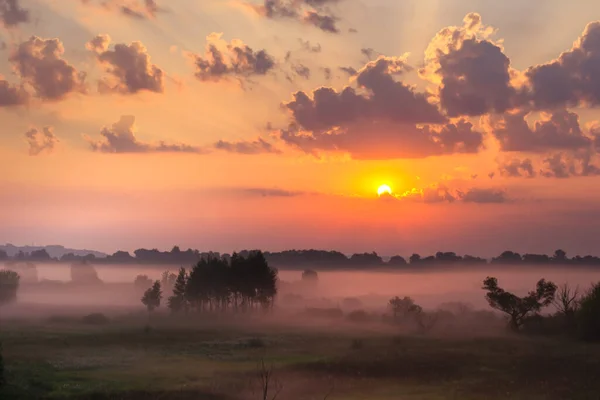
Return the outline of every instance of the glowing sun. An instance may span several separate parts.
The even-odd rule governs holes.
[[[392,191],[390,187],[390,186],[384,184],[379,187],[377,191],[378,196],[381,196],[385,194],[390,195],[392,195]]]

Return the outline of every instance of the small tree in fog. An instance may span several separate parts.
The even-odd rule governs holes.
[[[140,301],[147,307],[149,313],[153,312],[153,311],[159,307],[161,302],[162,296],[161,286],[160,281],[155,281],[151,288],[147,289]]]
[[[302,281],[307,282],[316,283],[318,280],[318,273],[315,271],[311,269],[306,269],[308,270],[304,270],[301,277]]]
[[[134,285],[136,289],[141,291],[145,291],[152,286],[153,282],[147,275],[137,275],[134,281]]]
[[[171,292],[173,290],[177,276],[178,275],[169,271],[164,271],[161,276],[161,286],[163,290],[167,293]]]
[[[567,284],[565,283],[558,288],[555,298],[553,303],[559,313],[564,315],[567,319],[568,323],[574,321],[575,314],[579,308],[580,300],[579,291],[579,287],[572,288]]]
[[[523,323],[526,317],[538,313],[542,308],[547,306],[553,302],[557,288],[555,284],[549,281],[542,279],[537,282],[536,290],[529,292],[527,296],[519,297],[512,293],[506,291],[498,286],[498,282],[496,278],[492,277],[487,277],[483,282],[483,289],[487,291],[486,298],[491,307],[501,311],[509,315],[510,319],[510,327],[514,330],[519,330]]]
[[[19,286],[20,278],[19,274],[13,271],[9,270],[0,270],[0,305],[10,303],[15,301],[17,297],[17,293]]]
[[[410,315],[416,315],[422,313],[422,307],[416,304],[412,298],[408,297],[401,298],[397,296],[389,300],[388,304],[392,310],[394,318],[395,319],[399,316],[404,318]]]
[[[183,311],[187,312],[188,304],[185,295],[186,291],[187,279],[188,278],[186,270],[182,267],[179,272],[175,279],[172,291],[173,291],[173,295],[168,298],[168,306],[171,311],[175,313],[183,310]]]

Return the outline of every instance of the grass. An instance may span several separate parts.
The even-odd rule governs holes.
[[[201,322],[180,324],[161,319],[152,322],[152,330],[144,331],[145,321],[112,319],[103,325],[85,325],[78,319],[53,318],[52,322],[2,321],[0,339],[3,343],[8,385],[0,391],[0,399],[261,399],[256,383],[258,362],[262,359],[274,372],[273,378],[282,389],[278,398],[286,400],[321,399],[408,399],[597,399],[600,388],[597,372],[600,368],[600,346],[553,338],[492,337],[482,338],[445,338],[402,336],[392,333],[374,333],[352,330],[331,331],[323,328],[306,329],[261,327],[255,324],[245,328],[237,325]]]

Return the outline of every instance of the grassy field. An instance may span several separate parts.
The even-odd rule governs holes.
[[[234,324],[215,321],[174,321],[166,317],[156,318],[149,330],[143,317],[116,318],[103,325],[86,325],[77,318],[53,318],[49,321],[2,321],[0,328],[8,385],[0,391],[1,399],[263,399],[259,377],[261,359],[272,372],[270,397],[284,400],[319,399],[598,399],[600,395],[600,346],[559,339],[508,337],[437,337],[403,336],[394,332],[360,328],[314,326],[309,328],[254,321]]]

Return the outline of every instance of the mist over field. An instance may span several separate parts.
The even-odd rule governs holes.
[[[554,266],[546,268],[526,265],[512,266],[486,265],[474,268],[455,265],[449,268],[426,268],[422,271],[390,271],[384,270],[370,271],[358,270],[336,271],[318,271],[318,283],[310,287],[300,285],[302,271],[279,269],[278,274],[280,291],[277,302],[277,308],[285,309],[312,305],[317,306],[342,307],[343,298],[356,298],[360,300],[360,308],[383,310],[391,296],[409,296],[425,308],[433,309],[446,302],[465,302],[478,309],[487,309],[488,305],[481,289],[483,280],[488,276],[496,276],[505,288],[519,295],[524,295],[533,288],[539,279],[544,278],[560,284],[566,283],[586,289],[592,283],[600,280],[600,271],[594,268],[564,267]],[[96,272],[103,284],[92,286],[85,285],[57,286],[58,282],[70,282],[70,263],[41,263],[36,265],[39,280],[42,284],[24,284],[19,293],[19,304],[47,306],[52,305],[70,308],[111,306],[143,309],[138,293],[133,290],[133,282],[138,275],[145,275],[152,280],[159,280],[164,271],[178,272],[179,265],[95,265]],[[301,295],[301,300],[289,301],[290,295]]]

